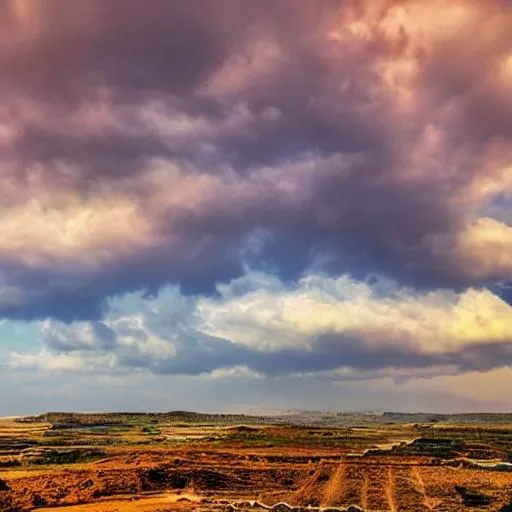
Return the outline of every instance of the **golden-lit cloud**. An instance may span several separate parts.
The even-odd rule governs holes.
[[[172,163],[155,161],[149,164],[145,172],[132,179],[121,180],[116,183],[93,186],[93,191],[89,194],[80,193],[76,188],[77,169],[67,167],[65,163],[57,164],[58,170],[51,183],[45,178],[53,170],[39,164],[27,171],[25,180],[19,180],[8,166],[5,170],[5,186],[3,192],[10,205],[0,209],[0,253],[4,258],[21,260],[29,267],[42,267],[61,264],[92,269],[97,269],[123,256],[151,246],[159,241],[159,232],[163,217],[173,209],[194,209],[200,200],[219,181],[207,176],[185,174]],[[164,241],[173,244],[173,238],[171,233]]]
[[[71,204],[66,207],[54,210],[40,204],[36,198],[26,204],[1,213],[0,227],[2,234],[0,238],[0,252],[8,256],[18,255],[30,267],[44,265],[51,262],[83,263],[87,264],[88,260],[96,260],[99,264],[103,258],[111,256],[110,251],[122,252],[126,246],[148,243],[149,228],[137,214],[135,205],[123,200],[104,201],[96,200],[88,204]]]
[[[509,342],[512,335],[512,317],[509,305],[489,291],[470,289],[458,295],[447,291],[439,291],[416,295],[406,290],[398,290],[389,297],[376,295],[370,285],[344,277],[332,279],[311,275],[299,281],[297,288],[287,291],[274,293],[267,290],[258,290],[229,300],[203,299],[198,303],[198,312],[204,323],[202,328],[210,335],[222,337],[261,350],[276,350],[315,343],[315,337],[327,332],[354,336],[361,343],[370,346],[395,346],[410,347],[422,354],[449,352],[472,344]]]
[[[477,279],[486,279],[502,275],[512,275],[512,226],[497,221],[491,218],[480,218],[466,230],[461,232],[457,241],[456,250],[460,260]]]

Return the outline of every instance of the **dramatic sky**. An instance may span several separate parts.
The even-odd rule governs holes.
[[[0,416],[49,410],[161,409],[232,410],[271,408],[437,410],[512,410],[512,145],[512,2],[501,0],[0,0]]]

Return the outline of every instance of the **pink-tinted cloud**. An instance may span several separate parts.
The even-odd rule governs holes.
[[[384,272],[403,282],[424,288],[481,286],[512,279],[509,254],[512,232],[504,217],[491,219],[488,207],[499,197],[512,195],[510,154],[512,90],[511,7],[502,1],[298,1],[283,0],[252,3],[225,0],[180,2],[176,1],[93,0],[68,7],[55,0],[6,0],[0,13],[0,99],[0,170],[4,187],[0,195],[0,268],[6,289],[17,289],[16,299],[0,307],[5,316],[74,318],[100,316],[103,301],[114,294],[145,287],[153,290],[168,282],[180,282],[186,289],[212,292],[217,281],[239,275],[245,261],[294,280],[312,265],[330,274]]]

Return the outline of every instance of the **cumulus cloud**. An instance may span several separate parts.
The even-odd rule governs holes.
[[[476,279],[495,278],[512,275],[512,226],[491,218],[479,218],[478,220],[466,230],[460,233],[456,248],[460,261],[471,270]]]
[[[40,329],[44,348],[40,359],[34,355],[15,354],[11,362],[14,367],[38,366],[42,369],[61,369],[122,373],[128,371],[149,371],[159,374],[207,375],[212,378],[308,375],[326,379],[353,380],[392,377],[396,380],[490,370],[510,365],[512,361],[512,317],[509,305],[488,290],[469,289],[459,294],[445,290],[419,294],[385,279],[372,278],[371,282],[357,281],[347,276],[336,278],[311,274],[291,286],[264,274],[249,272],[246,276],[218,286],[218,298],[183,296],[177,288],[166,288],[157,296],[129,295],[112,302],[103,322],[64,324],[53,321],[42,322]]]
[[[512,319],[509,306],[489,291],[471,289],[459,294],[443,291],[439,291],[418,295],[408,290],[392,288],[389,296],[377,294],[371,285],[344,277],[336,279],[317,276],[309,276],[300,280],[296,288],[286,292],[274,293],[262,289],[228,300],[203,299],[197,304],[198,312],[204,323],[204,330],[209,334],[230,339],[237,343],[270,351],[309,342],[326,333],[355,334],[370,346],[374,343],[378,346],[400,344],[417,347],[425,354],[446,351],[466,345],[484,342],[508,342],[512,331]]]

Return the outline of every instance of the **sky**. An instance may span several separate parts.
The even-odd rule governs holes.
[[[512,409],[512,237],[512,4],[507,0],[144,0],[0,0],[0,416],[55,410],[168,410],[239,411],[275,408],[430,411],[506,411]]]

